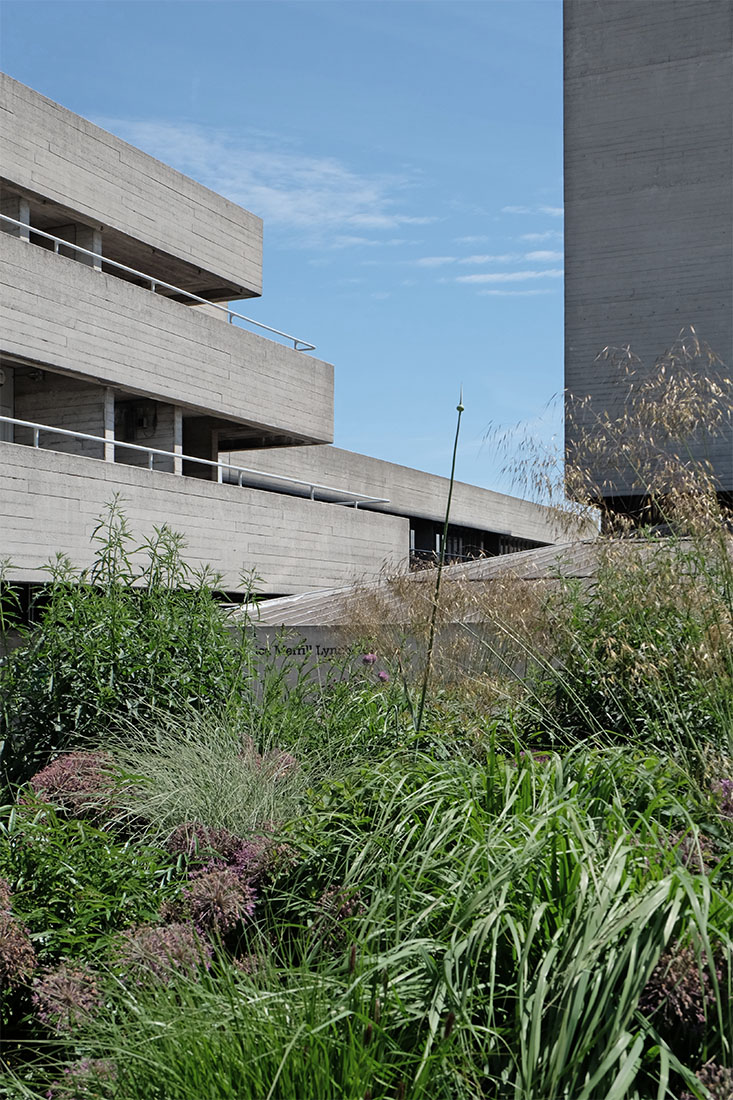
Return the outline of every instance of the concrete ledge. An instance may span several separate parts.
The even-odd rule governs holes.
[[[384,566],[392,572],[398,571],[408,552],[408,520],[260,491],[209,482],[0,442],[0,558],[9,558],[15,566],[10,579],[34,582],[47,578],[41,566],[58,552],[68,555],[75,565],[88,566],[93,558],[90,535],[106,503],[119,492],[131,528],[137,538],[152,534],[154,526],[166,523],[186,539],[185,559],[193,566],[208,564],[223,574],[223,588],[236,591],[241,569],[255,569],[263,579],[261,589],[265,593],[296,593],[376,578]]]
[[[0,134],[2,141],[2,176],[19,188],[79,214],[88,223],[109,228],[215,274],[218,278],[241,288],[241,297],[262,292],[262,222],[258,217],[6,75],[0,74]]]
[[[389,499],[389,504],[368,506],[376,511],[443,522],[449,482],[446,478],[334,447],[309,447],[270,448],[265,451],[244,450],[230,453],[233,463],[294,477],[311,478],[326,484]],[[567,535],[553,510],[516,497],[458,482],[454,486],[451,510],[451,523],[484,530],[501,532],[514,537],[549,543],[567,540]]]
[[[327,442],[333,438],[333,367],[329,364],[191,308],[5,234],[0,234],[0,349],[6,353],[163,400],[300,439]]]

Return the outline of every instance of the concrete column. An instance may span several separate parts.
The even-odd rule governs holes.
[[[83,225],[77,225],[76,230],[76,244],[80,247],[101,255],[102,251],[102,234],[101,230]],[[76,251],[75,257],[78,261],[92,267],[96,270],[102,271],[102,263],[101,259],[85,255]]]
[[[114,443],[115,433],[114,429],[115,421],[115,397],[114,390],[110,387],[106,387],[104,394],[104,460],[108,462],[115,462],[115,448]]]
[[[211,448],[210,457],[213,462],[219,462],[219,429],[211,429]],[[221,466],[211,468],[212,479],[220,483],[223,481],[223,472]]]
[[[11,225],[7,223],[1,223],[3,230],[20,239],[28,241],[30,221],[30,209],[28,200],[20,196],[10,194],[3,197],[0,211],[7,216],[23,223],[22,227]]]
[[[173,415],[173,449],[176,456],[181,456],[183,449],[182,445],[183,433],[183,421],[182,410],[179,406],[174,406]],[[174,457],[173,471],[175,475],[182,475],[182,469],[183,465],[181,457]]]
[[[15,415],[14,408],[14,375],[13,368],[9,366],[0,366],[0,415],[12,417]],[[0,441],[14,442],[14,425],[0,422]]]

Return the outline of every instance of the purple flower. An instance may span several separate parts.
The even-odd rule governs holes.
[[[363,655],[362,660],[364,664],[370,666],[377,662],[377,654],[372,652]]]
[[[706,1087],[710,1094],[712,1100],[729,1100],[733,1093],[733,1069],[727,1068],[710,1061],[695,1073],[700,1083]],[[693,1094],[686,1091],[681,1094],[680,1100],[694,1100]]]
[[[13,916],[10,909],[11,893],[9,885],[5,879],[0,878],[0,987],[21,984],[27,980],[35,968],[36,962],[35,953],[27,930],[24,925]]]
[[[82,966],[70,966],[63,962],[55,969],[46,971],[43,975],[36,978],[33,985],[32,1003],[41,1022],[58,1033],[70,1032],[77,1025],[85,1022],[102,1001],[96,978],[89,970]]]
[[[709,1010],[714,1006],[715,996],[709,972],[692,947],[676,944],[661,956],[642,993],[639,1003],[640,1010],[651,1019],[659,1030],[667,1033],[682,1032],[696,1038],[703,1033]],[[722,981],[722,968],[716,965],[716,977]]]
[[[190,924],[176,923],[165,926],[155,926],[130,929],[121,934],[117,959],[124,969],[130,971],[139,979],[147,976],[155,978],[167,984],[173,974],[178,973],[190,976],[194,975],[200,967],[209,968],[212,952],[210,946],[201,940],[196,931]]]
[[[265,965],[265,958],[261,955],[254,953],[250,953],[237,957],[232,960],[234,967],[239,971],[249,976],[255,975],[263,969]]]
[[[114,780],[111,770],[111,757],[103,752],[73,752],[59,756],[30,779],[30,784],[36,794],[47,802],[60,806],[74,814],[103,809],[109,805],[114,789]]]
[[[192,859],[204,863],[214,859],[220,861],[220,866],[231,862],[240,848],[245,843],[243,839],[223,828],[211,828],[197,822],[187,822],[175,828],[166,842],[168,850],[175,854],[183,854]]]
[[[234,869],[218,869],[195,873],[183,895],[195,925],[202,933],[215,932],[223,935],[253,914],[256,897],[254,887],[248,881],[243,881]]]
[[[224,828],[218,829],[210,828],[199,823],[186,823],[177,827],[167,840],[166,845],[171,852],[185,854],[194,865],[198,863],[200,870],[207,872],[228,870],[234,872],[239,878],[255,883],[262,877],[278,853],[269,836],[254,836],[247,840],[232,833]]]
[[[390,673],[383,669],[378,672],[378,679],[383,682],[389,682],[390,678]]]
[[[64,1071],[64,1079],[54,1082],[46,1093],[47,1100],[77,1100],[81,1097],[112,1097],[115,1091],[116,1069],[113,1063],[105,1059],[93,1059],[85,1058],[67,1067]],[[101,1086],[102,1092],[98,1091]]]

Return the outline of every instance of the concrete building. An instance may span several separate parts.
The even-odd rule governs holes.
[[[262,473],[245,475],[246,483],[253,486],[262,485],[262,475],[276,474],[311,480],[376,498],[359,506],[361,510],[402,517],[408,521],[410,561],[414,565],[434,563],[439,556],[449,483],[447,478],[331,446],[294,447],[253,451],[243,450],[221,455],[224,459]],[[511,554],[535,546],[555,543],[563,537],[563,523],[551,510],[518,498],[456,481],[453,490],[450,522],[445,553],[453,561],[476,557]]]
[[[688,325],[717,353],[729,373],[733,368],[733,3],[724,0],[564,0],[565,123],[565,297],[566,389],[576,397],[591,397],[594,413],[618,415],[627,392],[614,382],[612,366],[595,358],[606,347],[630,347],[649,369]],[[733,423],[727,431],[692,442],[694,457],[711,461],[721,493],[733,493]],[[624,510],[637,504],[639,485],[621,471],[598,468],[592,471],[613,507]],[[566,433],[567,456],[572,458],[584,420],[568,426]]]
[[[90,535],[96,518],[115,494],[121,495],[132,531],[144,537],[164,521],[184,535],[190,563],[209,563],[222,574],[225,591],[237,590],[241,568],[257,570],[266,594],[287,594],[341,585],[405,567],[410,550],[432,552],[446,497],[446,480],[328,448],[333,438],[333,367],[312,355],[313,346],[247,319],[227,304],[262,293],[262,223],[257,217],[6,76],[0,86],[2,130],[0,381],[0,557],[12,560],[16,580],[31,584],[43,579],[42,564],[60,551],[82,566],[91,562]],[[528,502],[466,486],[458,486],[451,553],[495,553],[558,541],[553,514]]]

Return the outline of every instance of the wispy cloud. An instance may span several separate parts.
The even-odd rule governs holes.
[[[419,258],[414,261],[415,265],[421,267],[434,268],[457,262],[457,257],[453,256],[429,256]]]
[[[522,234],[519,239],[529,242],[538,242],[556,240],[561,240],[563,236],[562,232],[558,230],[548,230],[543,232],[533,232]]]
[[[563,253],[555,251],[533,251],[529,252],[493,254],[473,254],[465,257],[451,256],[431,256],[421,257],[413,261],[407,261],[419,267],[430,268],[442,267],[450,264],[471,265],[479,265],[495,263],[529,262],[555,262],[563,260]]]
[[[484,242],[490,239],[487,235],[469,235],[455,238],[454,243],[459,244],[475,244]]]
[[[328,247],[335,249],[341,249],[355,247],[393,247],[414,243],[406,238],[398,238],[382,239],[351,235],[338,235],[328,240]]]
[[[502,208],[501,213],[527,215],[534,215],[541,214],[553,217],[562,217],[564,212],[562,207],[546,205],[523,206],[521,205],[510,205]]]
[[[500,296],[504,297],[545,295],[553,293],[555,288],[534,288],[532,289],[513,290],[495,289],[483,289],[476,292],[481,296]]]
[[[525,259],[529,261],[540,262],[555,262],[563,260],[564,256],[562,251],[539,250],[526,253]]]
[[[503,263],[512,261],[522,259],[521,255],[509,253],[507,254],[490,255],[484,254],[471,255],[463,258],[459,261],[462,264],[479,264],[497,262]]]
[[[268,225],[297,230],[314,239],[342,230],[342,247],[365,243],[364,231],[380,232],[402,226],[425,225],[438,219],[406,208],[406,192],[413,182],[399,175],[359,173],[336,158],[310,156],[270,135],[255,132],[239,135],[224,131],[213,131],[192,125],[161,122],[102,119],[102,125],[263,218]]]
[[[471,275],[457,276],[455,281],[459,283],[472,284],[502,283],[547,278],[559,278],[563,276],[563,269],[548,269],[544,270],[524,270],[509,272],[484,273]]]

